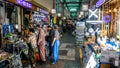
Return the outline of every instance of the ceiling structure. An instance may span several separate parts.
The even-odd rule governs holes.
[[[88,5],[88,0],[61,0],[62,5],[64,5],[64,7],[68,10],[66,11],[70,12],[71,19],[72,18],[74,18],[78,16],[78,12],[82,11],[81,10],[82,4],[86,4],[87,3]]]

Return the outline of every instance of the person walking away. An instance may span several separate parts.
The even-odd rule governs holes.
[[[37,25],[37,30],[39,31],[38,36],[37,42],[40,54],[40,57],[44,64],[46,62],[45,53],[45,46],[46,44],[44,31],[40,26],[41,25]]]
[[[53,63],[51,64],[56,64],[56,62],[58,61],[58,57],[59,51],[58,53],[59,49],[60,42],[59,39],[59,35],[60,35],[58,31],[58,26],[56,24],[54,27],[55,32],[54,37],[52,44],[53,50]]]
[[[36,37],[34,33],[34,29],[32,28],[30,28],[29,31],[29,36],[28,41],[29,45],[28,43],[29,50],[29,54],[28,52],[29,56],[30,62],[33,68],[37,67],[36,66],[36,64],[34,63],[36,63],[35,59],[36,61],[35,56],[36,53],[37,49],[36,51],[37,48]]]
[[[54,33],[55,35],[53,28],[50,26],[48,26],[48,30],[49,34],[47,40],[48,38],[49,48],[49,53],[48,58],[51,58],[52,56],[52,44],[54,37]]]

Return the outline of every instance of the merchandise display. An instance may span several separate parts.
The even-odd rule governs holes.
[[[85,22],[77,22],[76,25],[76,31],[75,29],[76,37],[76,43],[80,45],[80,43],[82,47],[83,46],[84,40],[84,34]]]

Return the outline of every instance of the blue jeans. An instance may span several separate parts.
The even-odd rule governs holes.
[[[53,61],[55,64],[58,60],[59,48],[60,43],[59,40],[55,40],[53,48]]]

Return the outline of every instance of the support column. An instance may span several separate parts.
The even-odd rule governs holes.
[[[21,18],[20,7],[17,7],[17,17],[18,27],[18,31],[21,32]]]
[[[117,25],[117,34],[120,35],[120,9],[118,12],[118,16]]]

